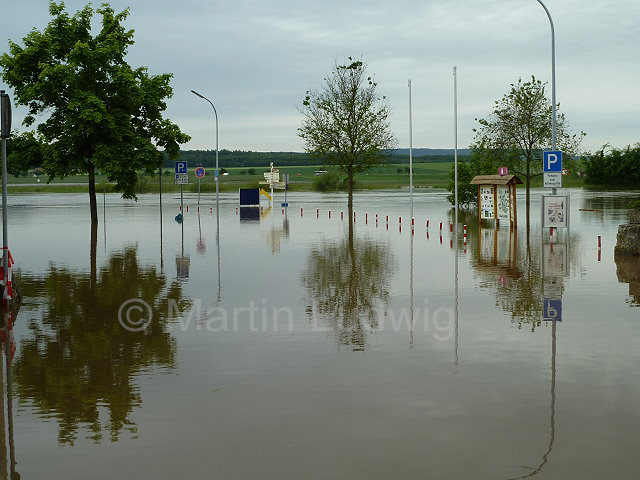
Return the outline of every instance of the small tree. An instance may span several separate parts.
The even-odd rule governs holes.
[[[516,84],[511,84],[511,90],[495,103],[493,111],[487,118],[478,120],[480,127],[476,129],[475,144],[477,148],[492,150],[501,153],[515,152],[518,158],[512,167],[513,172],[523,178],[526,188],[526,207],[527,225],[529,225],[530,189],[531,181],[534,177],[542,175],[542,150],[551,147],[552,130],[551,126],[552,114],[552,105],[546,94],[545,85],[533,76],[530,81],[524,82],[520,78]],[[577,154],[584,132],[576,135],[569,132],[564,114],[557,114],[557,147],[569,155]]]
[[[24,125],[32,125],[38,116],[44,118],[37,128],[43,142],[44,170],[52,178],[84,173],[88,175],[91,221],[98,222],[95,185],[96,170],[105,175],[126,198],[135,198],[135,188],[140,170],[150,172],[162,165],[162,154],[157,148],[164,148],[172,158],[178,153],[179,145],[190,139],[176,125],[163,118],[167,98],[171,97],[170,74],[149,75],[146,68],[132,68],[125,60],[127,50],[133,43],[133,30],[126,30],[122,24],[128,16],[128,9],[118,14],[105,3],[96,11],[101,17],[101,26],[94,37],[92,30],[93,9],[88,5],[70,17],[62,3],[50,2],[49,11],[53,19],[42,31],[34,29],[24,37],[22,46],[10,41],[10,52],[0,57],[3,78],[15,91],[16,104],[29,107]]]
[[[298,129],[299,136],[304,140],[305,150],[310,153],[313,160],[336,166],[347,178],[348,200],[348,209],[352,211],[354,176],[384,162],[388,154],[396,146],[396,140],[390,129],[389,121],[390,109],[385,97],[380,95],[376,90],[377,85],[371,76],[367,76],[365,64],[350,57],[348,66],[335,64],[330,75],[325,78],[322,90],[307,91],[303,105],[300,110],[303,116],[302,127]]]

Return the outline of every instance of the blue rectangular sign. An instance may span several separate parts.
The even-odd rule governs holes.
[[[562,322],[562,300],[553,299],[549,299],[545,298],[543,302],[543,320],[548,321],[555,321]]]
[[[175,164],[175,173],[178,174],[184,174],[188,173],[187,170],[187,162],[185,161],[176,161]]]
[[[543,170],[545,173],[550,172],[562,172],[562,151],[543,151]]]

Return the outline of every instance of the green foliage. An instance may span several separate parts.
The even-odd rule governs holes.
[[[620,149],[610,148],[608,151],[606,145],[600,150],[584,159],[584,165],[586,177],[586,183],[594,185],[624,186],[631,187],[636,187],[640,186],[640,144],[637,144],[633,147],[629,146],[624,149]]]
[[[472,206],[477,205],[477,185],[470,185],[471,180],[478,175],[489,175],[498,173],[498,168],[505,166],[512,170],[519,162],[518,152],[515,150],[493,150],[486,148],[482,143],[471,146],[471,155],[467,161],[458,161],[458,188],[459,204],[463,206]],[[450,173],[450,180],[447,187],[451,194],[446,198],[454,205],[454,166],[452,166]]]
[[[527,199],[526,201],[528,218],[531,179],[542,175],[542,151],[552,146],[552,105],[546,93],[546,85],[532,76],[530,81],[524,82],[520,78],[516,84],[511,84],[511,90],[495,103],[493,110],[487,118],[477,120],[480,126],[473,130],[476,134],[472,149],[479,149],[505,156],[504,161],[508,160],[511,172],[519,176],[526,184]],[[557,114],[557,148],[569,155],[577,155],[584,132],[577,134],[570,134],[564,114]]]
[[[315,177],[312,183],[313,190],[324,192],[329,191],[334,191],[339,190],[345,188],[345,179],[341,179],[340,174],[335,171],[330,171],[326,173]]]
[[[248,175],[256,175],[256,170],[253,168],[251,168],[247,171]]]
[[[43,161],[42,143],[37,137],[36,133],[31,131],[21,133],[13,132],[11,137],[7,144],[7,149],[8,153],[7,164],[8,173],[17,176],[25,175],[32,169],[42,167]]]
[[[390,108],[386,99],[377,92],[377,85],[371,76],[367,76],[365,63],[349,57],[346,65],[335,64],[330,75],[325,78],[322,90],[307,91],[303,104],[300,110],[303,116],[302,126],[298,129],[299,136],[303,139],[306,151],[311,154],[312,159],[328,165],[335,165],[339,171],[347,176],[349,199],[349,205],[352,205],[352,194],[355,175],[385,162],[397,142],[390,128]]]
[[[163,118],[167,98],[171,97],[170,74],[150,75],[145,67],[132,68],[125,60],[128,49],[133,43],[133,30],[126,30],[123,25],[129,13],[127,9],[117,14],[107,3],[95,10],[88,5],[73,15],[67,13],[63,3],[51,2],[49,8],[52,19],[43,30],[32,29],[23,39],[23,46],[9,41],[9,51],[0,57],[3,79],[14,89],[16,104],[29,107],[24,123],[27,127],[34,124],[37,118],[45,118],[36,128],[43,141],[44,170],[53,178],[83,173],[89,173],[92,221],[97,221],[94,186],[96,169],[101,171],[126,198],[135,198],[135,188],[139,172],[152,171],[160,165],[163,156],[158,149],[164,149],[172,158],[178,154],[180,144],[190,140],[178,126]],[[100,25],[96,34],[92,35],[92,25],[95,12],[100,16]]]

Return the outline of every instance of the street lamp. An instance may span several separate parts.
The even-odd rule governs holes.
[[[194,90],[190,90],[193,94],[207,101],[212,107],[214,112],[216,124],[216,168],[214,178],[215,183],[216,187],[216,206],[218,210],[219,194],[218,178],[219,172],[218,149],[218,118],[217,111],[213,103],[209,99]]]
[[[557,124],[556,101],[556,86],[555,63],[555,31],[553,21],[550,12],[542,0],[537,0],[544,9],[549,19],[551,31],[552,51],[552,150],[555,151],[557,146]],[[556,194],[556,188],[553,188],[552,193]]]
[[[219,217],[219,185],[218,181],[219,169],[218,151],[219,153],[218,136],[218,118],[217,111],[213,103],[207,98],[194,90],[190,90],[193,94],[207,101],[212,107],[214,112],[216,124],[216,169],[214,179],[216,187],[216,235],[217,257],[218,283],[218,302],[221,298],[220,262],[220,238],[219,234],[220,230]]]

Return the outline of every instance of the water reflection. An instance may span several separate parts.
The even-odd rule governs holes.
[[[334,331],[339,345],[352,346],[354,350],[364,350],[366,342],[366,329],[377,329],[378,320],[376,315],[389,301],[389,282],[395,271],[395,261],[389,246],[365,237],[354,236],[352,225],[350,225],[349,234],[340,241],[326,241],[312,248],[308,258],[306,270],[302,277],[302,282],[307,290],[307,310],[313,317],[315,323],[319,314]]]
[[[153,266],[140,265],[136,247],[130,246],[113,255],[98,270],[93,264],[89,274],[53,264],[43,277],[22,277],[22,290],[32,306],[28,333],[21,339],[19,353],[14,363],[15,393],[22,402],[31,404],[40,415],[56,418],[59,429],[58,440],[60,444],[75,444],[80,428],[86,429],[88,438],[98,443],[106,436],[112,441],[117,441],[124,430],[135,436],[137,427],[131,417],[133,409],[142,405],[142,399],[134,379],[146,370],[158,366],[169,370],[175,366],[176,344],[165,326],[169,300],[176,301],[181,311],[189,306],[179,282],[171,282]],[[118,322],[118,311],[124,301],[132,298],[142,299],[152,308],[153,316],[147,328],[140,332],[127,331]]]
[[[615,254],[616,272],[619,283],[629,283],[629,294],[630,298],[628,301],[631,306],[640,306],[640,257],[636,256],[630,256]]]
[[[17,317],[20,305],[16,304],[11,310],[3,311],[2,322],[0,325],[0,336],[2,352],[4,353],[4,367],[0,367],[0,455],[1,459],[0,468],[0,480],[13,479],[19,479],[20,475],[16,470],[16,457],[14,441],[13,410],[13,387],[12,370],[11,366],[16,349],[13,334],[13,326]],[[6,411],[5,408],[5,388],[6,390]]]

